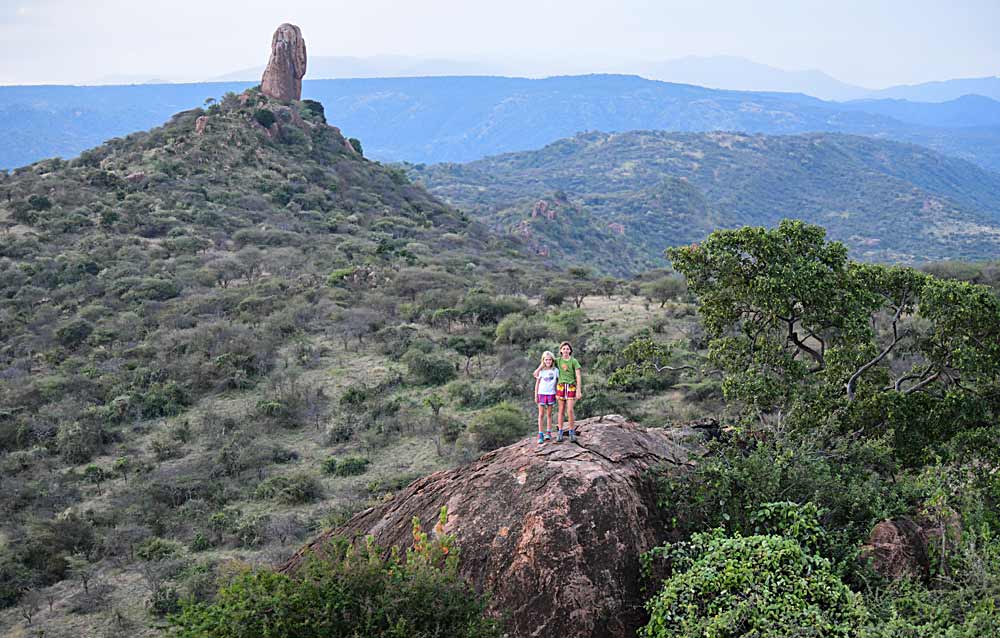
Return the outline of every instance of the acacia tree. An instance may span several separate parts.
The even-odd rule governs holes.
[[[747,405],[748,412],[762,419],[780,412],[801,423],[817,425],[826,418],[851,427],[884,431],[917,433],[923,444],[943,439],[960,430],[988,426],[1000,415],[1000,300],[987,288],[962,282],[944,281],[909,268],[850,262],[843,244],[826,241],[824,228],[786,219],[775,230],[755,227],[716,231],[703,243],[668,251],[675,268],[687,277],[690,289],[699,297],[701,314],[710,339],[710,360],[724,372],[723,392]],[[917,447],[911,435],[909,447]]]

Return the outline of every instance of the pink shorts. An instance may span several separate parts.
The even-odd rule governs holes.
[[[554,406],[556,402],[556,398],[555,394],[549,395],[537,394],[537,401],[539,406]]]

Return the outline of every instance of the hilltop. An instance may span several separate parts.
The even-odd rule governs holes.
[[[714,228],[774,224],[783,218],[797,218],[826,226],[832,238],[845,242],[856,257],[868,260],[910,262],[940,259],[983,259],[995,254],[1000,240],[1000,175],[913,145],[835,134],[774,136],[727,133],[679,133],[638,131],[623,133],[587,133],[559,141],[538,150],[500,155],[469,163],[410,166],[411,173],[432,191],[486,223],[517,235],[548,224],[536,214],[538,202],[563,201],[573,229],[554,238],[535,231],[536,241],[544,240],[549,251],[575,255],[610,272],[623,273],[663,265],[662,252],[666,247],[698,241]]]

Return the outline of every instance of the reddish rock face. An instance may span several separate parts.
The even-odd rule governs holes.
[[[863,549],[863,557],[871,559],[873,569],[884,577],[892,579],[909,578],[926,578],[928,571],[928,562],[926,538],[922,529],[909,517],[901,517],[897,519],[879,522],[872,530],[868,543]]]
[[[928,579],[931,569],[931,554],[940,558],[941,563],[935,566],[943,574],[949,574],[948,557],[961,541],[962,529],[960,516],[951,509],[932,513],[923,511],[913,518],[906,516],[880,522],[873,528],[868,542],[862,549],[862,558],[871,560],[873,569],[882,576],[891,579],[911,578]]]
[[[448,506],[448,520],[443,532],[454,535],[461,552],[460,570],[477,589],[491,592],[491,609],[506,616],[511,637],[630,637],[644,621],[638,555],[665,540],[669,533],[668,523],[661,518],[646,471],[661,464],[684,470],[701,451],[701,436],[691,429],[647,430],[617,415],[578,421],[579,441],[538,445],[533,438],[492,452],[466,466],[433,474],[413,483],[391,501],[361,513],[333,533],[359,538],[371,534],[379,545],[406,548],[412,543],[411,517],[418,516],[426,529],[432,528],[442,506]],[[320,551],[326,534],[298,552],[281,569],[294,572],[309,552]]]
[[[306,72],[306,48],[299,27],[287,23],[279,26],[273,36],[271,54],[261,82],[261,92],[268,97],[280,100],[301,100],[301,82]]]
[[[558,215],[554,206],[550,206],[548,202],[544,200],[537,201],[532,210],[531,217],[537,217],[541,216],[553,221],[556,217]]]
[[[204,134],[208,121],[208,117],[203,115],[197,118],[195,122],[195,135],[200,136]]]

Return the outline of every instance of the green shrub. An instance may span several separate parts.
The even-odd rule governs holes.
[[[796,540],[774,535],[728,536],[721,528],[710,532],[695,534],[690,542],[656,549],[670,555],[673,571],[661,590],[647,604],[651,620],[639,633],[646,638],[703,638],[707,636],[742,636],[777,637],[810,635],[825,638],[858,638],[867,615],[864,603],[833,572],[829,561],[808,552]]]
[[[351,146],[359,155],[363,156],[363,149],[362,144],[360,140],[352,137],[347,140]]]
[[[877,522],[910,510],[906,494],[888,476],[894,466],[886,448],[873,441],[842,441],[836,450],[819,451],[813,442],[795,442],[778,439],[762,442],[739,436],[710,445],[710,453],[690,472],[666,474],[659,479],[659,504],[674,517],[678,532],[684,535],[720,526],[748,536],[766,529],[754,514],[763,504],[784,501],[816,503],[820,522],[831,534],[825,553],[852,583],[860,567],[856,561],[857,549]]]
[[[502,401],[520,396],[523,392],[510,380],[500,383],[489,384],[483,383],[474,383],[462,380],[451,383],[447,387],[447,393],[458,405],[464,408],[477,409],[492,406]]]
[[[497,326],[495,331],[496,343],[505,344],[524,347],[533,344],[546,338],[550,335],[548,326],[541,318],[534,316],[526,316],[520,313],[512,313],[503,318]]]
[[[82,344],[90,335],[93,331],[93,324],[83,319],[75,319],[59,327],[56,331],[56,336],[60,343],[68,348],[75,348]]]
[[[180,552],[182,548],[175,542],[157,537],[153,537],[144,541],[136,548],[135,553],[136,557],[145,561],[159,561],[173,556]]]
[[[415,348],[410,348],[401,360],[407,365],[410,378],[413,382],[423,385],[441,385],[453,379],[457,374],[454,364],[445,357],[437,354],[431,354],[425,353]]]
[[[170,619],[178,638],[268,636],[272,638],[324,638],[335,636],[362,638],[498,638],[503,634],[496,621],[486,617],[484,599],[475,593],[458,573],[458,553],[452,537],[443,534],[433,540],[420,530],[419,521],[414,519],[414,546],[404,557],[375,546],[371,541],[359,548],[343,540],[332,541],[322,552],[323,558],[312,558],[297,577],[263,570],[244,573],[220,591],[214,604],[184,603],[183,613]]]
[[[253,117],[255,121],[265,128],[270,128],[276,121],[276,116],[270,109],[259,109],[254,112]]]
[[[337,460],[334,456],[323,461],[323,470],[327,473],[342,477],[359,475],[364,474],[367,470],[370,460],[364,457],[352,456]]]
[[[512,404],[504,402],[481,413],[474,418],[469,428],[469,432],[474,435],[478,448],[483,451],[489,451],[510,444],[525,434],[530,430],[529,420],[521,410]]]
[[[301,473],[290,476],[277,476],[266,479],[259,484],[254,493],[255,498],[276,500],[282,503],[294,505],[315,501],[322,496],[322,487],[312,475]]]

